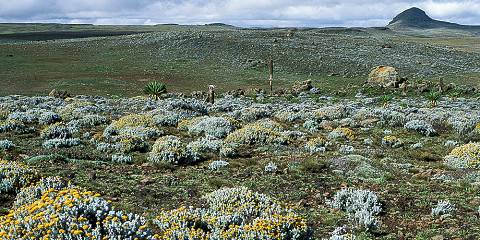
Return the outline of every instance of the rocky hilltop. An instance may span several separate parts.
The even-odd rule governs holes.
[[[405,31],[420,30],[435,31],[443,33],[446,31],[452,33],[458,33],[480,35],[480,26],[476,26],[462,25],[454,23],[443,21],[436,20],[427,15],[425,11],[416,7],[414,7],[404,11],[396,16],[386,27],[390,29],[396,31]]]

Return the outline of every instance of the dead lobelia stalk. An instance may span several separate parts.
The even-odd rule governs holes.
[[[210,104],[214,104],[215,94],[215,87],[217,86],[213,85],[209,85],[208,87],[208,91],[207,102],[212,103]]]
[[[272,84],[273,80],[273,70],[274,64],[273,66],[273,61],[271,58],[269,61],[269,82],[270,90],[271,94],[273,92],[273,88]]]

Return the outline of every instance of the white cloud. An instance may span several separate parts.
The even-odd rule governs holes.
[[[476,0],[394,0],[390,1],[372,0],[231,0],[116,0],[19,0],[11,1],[0,1],[0,20],[4,22],[26,22],[30,21],[78,23],[113,24],[144,24],[167,23],[193,24],[198,23],[221,22],[239,25],[254,26],[381,26],[386,24],[398,13],[410,7],[417,6],[427,11],[428,14],[435,18],[466,24],[480,24],[480,2]]]

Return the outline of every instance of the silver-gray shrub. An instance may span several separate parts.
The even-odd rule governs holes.
[[[451,148],[458,146],[458,142],[454,140],[447,140],[444,144],[444,146]]]
[[[14,208],[17,208],[27,204],[30,204],[37,200],[47,191],[51,189],[57,190],[61,190],[70,186],[70,183],[63,179],[59,177],[46,177],[48,178],[43,178],[39,180],[36,184],[28,187],[22,188],[15,198]]]
[[[204,137],[189,143],[186,147],[189,156],[195,160],[196,161],[203,159],[204,159],[207,154],[211,154],[219,152],[223,142],[224,141],[216,139],[209,137]]]
[[[352,146],[348,145],[341,145],[339,149],[339,152],[343,154],[352,154],[355,150],[356,149]]]
[[[423,148],[423,143],[419,142],[411,145],[410,144],[410,148],[413,149],[419,149]]]
[[[5,132],[9,132],[13,131],[19,133],[30,133],[35,131],[36,130],[32,127],[29,127],[20,121],[16,120],[8,120],[4,121],[0,121],[0,133]]]
[[[89,128],[101,125],[106,123],[107,122],[107,118],[103,116],[95,114],[89,114],[79,119],[73,120],[67,123],[67,126],[80,129],[81,128]]]
[[[240,240],[247,239],[274,239],[270,234],[272,232],[277,232],[280,234],[275,239],[306,240],[312,239],[312,233],[309,228],[302,224],[298,226],[288,219],[291,218],[300,218],[291,208],[285,208],[274,200],[265,195],[251,191],[243,187],[238,188],[224,188],[208,194],[203,197],[206,203],[205,208],[185,208],[166,212],[164,211],[152,222],[162,231],[171,230],[174,236],[182,236],[182,239],[193,239],[192,230],[205,233],[205,230],[209,232],[209,239],[236,239]],[[258,221],[274,222],[279,225],[274,225],[272,230],[254,229],[250,227]],[[232,226],[236,226],[234,232],[232,232]],[[225,236],[227,232],[232,234]]]
[[[433,136],[437,134],[435,130],[430,123],[427,122],[423,120],[412,120],[408,122],[403,126],[406,128],[406,129],[418,132],[426,136]]]
[[[190,151],[187,150],[187,146],[179,137],[171,135],[167,135],[156,140],[155,144],[153,145],[152,150],[149,154],[148,160],[155,163],[182,164],[191,163],[197,160],[191,157]]]
[[[357,238],[353,235],[348,233],[348,230],[346,226],[341,226],[343,227],[337,227],[331,234],[330,238],[327,239],[329,240],[354,240]]]
[[[363,144],[368,146],[372,146],[373,144],[373,140],[370,138],[366,138],[368,139],[364,139]]]
[[[299,112],[286,110],[281,110],[276,112],[275,111],[274,117],[279,120],[283,122],[294,122],[294,121],[302,119],[303,112]]]
[[[188,127],[188,132],[194,134],[204,134],[207,136],[211,136],[217,138],[224,138],[235,129],[234,125],[226,119],[222,117],[205,117],[199,121],[189,126]]]
[[[154,121],[157,126],[176,126],[180,120],[184,119],[187,117],[181,115],[181,114],[170,111],[162,110],[155,110],[149,113],[152,117]]]
[[[7,120],[16,120],[27,124],[31,123],[35,123],[38,119],[38,117],[34,114],[30,112],[13,112],[8,115]]]
[[[111,161],[115,163],[117,163],[124,164],[133,162],[133,158],[131,156],[125,155],[112,155],[111,157]]]
[[[261,119],[269,117],[273,114],[273,111],[270,105],[264,104],[255,104],[251,106],[243,109],[234,111],[233,114],[234,117],[241,120],[246,122],[250,122]]]
[[[45,129],[41,131],[41,138],[46,139],[64,139],[71,138],[76,130],[73,128],[71,128],[64,124],[58,124],[58,123],[46,127]]]
[[[133,136],[138,137],[145,140],[147,139],[151,139],[156,138],[162,135],[164,131],[159,130],[158,128],[150,127],[136,126],[138,127],[124,127],[118,130],[118,135],[123,136]]]
[[[224,157],[232,158],[237,156],[238,155],[238,151],[237,150],[236,145],[232,145],[226,144],[228,145],[223,145],[220,150],[220,155]]]
[[[456,209],[454,204],[447,200],[441,200],[440,202],[439,200],[436,206],[432,208],[431,213],[431,215],[435,217],[442,216],[448,216],[453,214]]]
[[[116,151],[120,151],[120,146],[117,144],[113,144],[102,142],[96,142],[98,143],[94,143],[96,147],[97,150],[101,152],[105,152],[106,153]]]
[[[357,122],[351,118],[344,118],[342,119],[334,121],[337,123],[338,121],[338,125],[343,126],[353,127],[357,126]]]
[[[277,172],[278,168],[276,164],[274,162],[270,162],[264,167],[264,171],[267,173],[273,173]]]
[[[232,112],[236,110],[239,110],[248,106],[251,105],[251,102],[244,99],[237,98],[230,95],[226,95],[226,96],[217,100],[213,105],[209,106],[209,111],[216,112]]]
[[[303,128],[305,128],[308,132],[313,133],[318,132],[320,127],[319,128],[319,123],[317,121],[310,119],[308,120],[306,120],[303,124]]]
[[[47,149],[62,148],[67,148],[79,145],[81,144],[81,140],[77,138],[56,138],[52,139],[49,139],[43,142],[42,146]]]
[[[60,115],[54,112],[48,111],[41,113],[38,118],[38,120],[39,124],[46,125],[61,121],[61,119]]]
[[[473,117],[455,116],[451,116],[451,117],[447,119],[447,122],[458,135],[463,136],[473,131],[475,127],[476,123],[480,121],[480,117]]]
[[[333,120],[340,119],[346,116],[347,114],[347,110],[345,106],[340,104],[340,105],[329,106],[321,108],[315,111],[315,118],[318,120]]]
[[[210,170],[214,170],[215,171],[220,169],[223,168],[227,167],[229,164],[229,162],[222,160],[216,160],[218,161],[214,161],[210,163],[208,167]]]
[[[351,220],[358,226],[367,230],[372,230],[378,227],[379,223],[375,216],[379,214],[382,210],[381,205],[376,194],[374,192],[367,190],[359,190],[351,188],[347,188],[339,191],[334,195],[333,199],[326,203],[333,208],[338,209],[346,212]]]
[[[173,111],[179,113],[183,116],[187,116],[191,117],[205,115],[208,113],[207,105],[203,102],[193,98],[174,98],[172,99],[167,99],[165,102],[164,109],[168,111]]]
[[[307,134],[301,131],[297,131],[293,130],[293,131],[288,130],[286,131],[282,131],[281,133],[284,137],[293,141],[302,141],[306,139]]]
[[[396,126],[402,126],[407,122],[406,117],[404,113],[396,111],[385,109],[381,109],[377,108],[372,110],[373,114],[377,117],[385,124],[389,126],[395,127]]]
[[[14,148],[15,146],[13,142],[9,140],[5,139],[7,140],[0,140],[0,150],[10,150]]]

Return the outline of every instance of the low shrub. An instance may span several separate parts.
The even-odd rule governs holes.
[[[111,157],[111,161],[115,163],[117,163],[124,164],[133,162],[133,158],[131,156],[123,155],[112,155]]]
[[[324,137],[323,136],[319,136],[311,139],[306,143],[305,148],[309,153],[314,153],[325,152],[328,144],[328,140]]]
[[[303,217],[299,216],[290,209],[284,207],[272,199],[265,195],[250,191],[246,188],[227,188],[218,190],[203,197],[208,205],[204,208],[187,208],[183,207],[170,211],[164,211],[153,221],[161,232],[160,237],[164,239],[217,239],[221,240],[234,239],[244,240],[251,239],[279,239],[301,240],[312,239],[312,233]]]
[[[155,163],[159,163],[180,164],[186,164],[195,162],[195,161],[191,154],[187,149],[187,145],[178,137],[170,135],[158,138],[152,148],[152,151],[149,153],[148,160]]]
[[[55,138],[53,139],[49,139],[44,142],[42,146],[47,149],[62,148],[69,148],[75,146],[77,146],[81,144],[81,140],[77,138],[65,138],[67,139],[61,138]]]
[[[191,134],[199,135],[203,134],[207,136],[218,138],[224,138],[235,129],[234,125],[229,121],[222,117],[198,117],[192,119],[184,120],[179,123],[179,128],[187,130]]]
[[[352,141],[356,139],[356,135],[354,131],[349,128],[340,127],[333,130],[333,131],[329,133],[328,138],[331,139],[337,139],[341,138]]]
[[[456,168],[480,168],[480,143],[469,143],[464,145],[457,147],[452,150],[449,155],[445,156],[444,161],[446,165]]]
[[[217,170],[227,167],[229,164],[229,162],[221,160],[217,160],[219,161],[214,161],[209,164],[208,168],[211,170]]]
[[[404,127],[409,130],[415,131],[420,133],[426,136],[433,136],[437,134],[437,132],[433,129],[432,125],[422,120],[413,120],[408,122],[407,122]]]
[[[6,151],[7,150],[12,150],[15,146],[12,141],[8,140],[0,140],[0,150]]]
[[[43,139],[47,140],[52,139],[65,139],[72,138],[75,131],[75,130],[70,128],[66,125],[65,124],[60,122],[61,123],[57,123],[50,125],[46,126],[41,132],[40,135]]]
[[[339,209],[346,212],[351,220],[358,226],[367,230],[373,230],[378,227],[379,223],[375,217],[377,215],[381,212],[381,205],[376,194],[368,190],[360,190],[349,188],[340,190],[336,193],[331,201],[328,201],[328,204],[333,208]]]
[[[30,184],[35,180],[37,176],[36,172],[28,168],[26,165],[19,163],[11,161],[0,160],[0,194],[12,192],[18,192],[22,188]]]
[[[121,212],[114,209],[111,204],[94,193],[73,188],[67,188],[61,190],[49,189],[43,192],[39,199],[31,198],[26,197],[26,204],[13,209],[10,213],[4,216],[0,217],[0,238],[5,239],[153,239],[151,231],[147,228],[145,219],[135,214]],[[40,188],[32,190],[33,196],[42,191]]]
[[[450,202],[451,201],[446,200],[444,201],[438,201],[437,205],[431,210],[431,215],[435,217],[444,216],[449,216],[453,214],[456,209],[455,210],[455,205]]]

